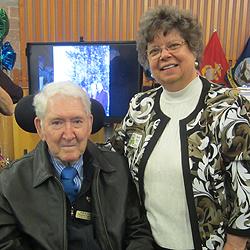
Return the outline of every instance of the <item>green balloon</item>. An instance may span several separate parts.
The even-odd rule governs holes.
[[[9,31],[9,20],[5,10],[4,9],[0,9],[0,42],[4,41],[3,40],[7,35]]]

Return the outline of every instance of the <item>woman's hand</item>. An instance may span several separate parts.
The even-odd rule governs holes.
[[[248,239],[244,237],[237,236],[229,234],[227,234],[227,240],[224,247],[224,250],[245,250],[246,248],[246,246]]]

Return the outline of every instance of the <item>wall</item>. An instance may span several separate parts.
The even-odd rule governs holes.
[[[203,25],[204,41],[206,45],[212,33],[216,29],[228,60],[230,60],[234,63],[245,45],[250,33],[250,1],[246,0],[135,0],[35,0],[19,0],[20,11],[21,47],[22,77],[23,86],[27,86],[27,72],[25,52],[26,42],[41,41],[78,41],[81,35],[86,41],[107,40],[135,40],[139,19],[143,12],[150,8],[163,4],[176,6],[181,9],[189,9],[196,16]]]
[[[19,21],[19,11],[18,0],[0,0],[0,8],[3,8],[6,12],[8,16],[10,26],[8,35],[6,37],[3,42],[9,41],[17,54],[16,61],[14,69],[10,72],[6,72],[13,80],[17,84],[21,84],[21,66],[20,59],[21,61],[20,52],[20,44]],[[0,114],[0,152],[7,158],[14,159],[14,143],[13,128],[14,124],[13,117],[4,116]]]

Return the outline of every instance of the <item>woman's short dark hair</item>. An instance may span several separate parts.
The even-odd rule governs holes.
[[[178,8],[167,6],[159,6],[154,9],[149,10],[143,14],[140,20],[137,40],[138,60],[145,70],[149,69],[149,66],[146,52],[148,43],[152,42],[154,39],[154,37],[160,33],[166,34],[174,29],[180,32],[180,34],[187,43],[190,49],[196,57],[196,61],[200,62],[203,50],[203,43],[202,28],[197,18],[193,17],[191,13],[187,11],[176,9]]]

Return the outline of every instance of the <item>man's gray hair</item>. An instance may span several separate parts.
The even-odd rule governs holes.
[[[48,103],[51,98],[52,100],[54,95],[60,94],[64,96],[79,98],[85,108],[85,111],[90,114],[91,112],[91,104],[90,99],[88,95],[85,90],[84,90],[78,85],[74,83],[69,81],[64,81],[66,82],[53,82],[46,85],[39,93],[35,95],[33,103],[34,109],[35,107],[36,116],[42,120],[44,119],[46,112]]]

